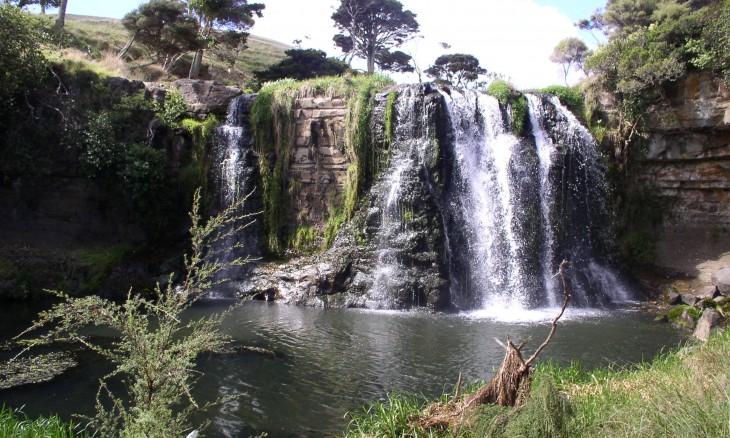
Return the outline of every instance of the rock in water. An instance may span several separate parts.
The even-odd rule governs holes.
[[[708,341],[712,329],[717,326],[720,320],[721,320],[721,316],[719,312],[711,309],[707,309],[697,323],[696,327],[693,333],[694,337],[704,342]]]
[[[711,279],[712,283],[718,288],[719,292],[725,295],[730,294],[730,267],[724,267],[712,274]]]

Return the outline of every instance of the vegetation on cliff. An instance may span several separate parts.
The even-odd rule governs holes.
[[[256,151],[260,157],[264,203],[263,217],[266,230],[266,247],[271,254],[282,255],[291,241],[303,242],[301,233],[289,229],[288,195],[292,182],[287,176],[292,157],[292,146],[294,139],[294,106],[297,98],[321,96],[346,100],[348,104],[347,132],[345,142],[345,152],[351,163],[348,172],[348,180],[343,200],[332,206],[326,233],[330,242],[340,224],[353,215],[355,206],[371,183],[376,167],[374,163],[377,152],[369,145],[369,124],[374,94],[393,83],[388,77],[373,75],[318,78],[306,81],[282,80],[266,84],[261,90],[251,109],[251,121]],[[291,240],[296,234],[300,234],[299,238]]]

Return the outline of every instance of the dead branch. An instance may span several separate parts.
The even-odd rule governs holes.
[[[560,265],[558,272],[555,276],[560,276],[563,287],[563,304],[557,316],[553,319],[550,332],[545,340],[527,360],[523,359],[521,351],[531,339],[529,338],[516,346],[508,336],[506,345],[495,339],[506,351],[503,361],[499,370],[488,383],[483,386],[459,403],[458,399],[461,376],[457,385],[456,396],[452,402],[447,404],[435,403],[426,408],[417,420],[418,424],[425,429],[435,427],[443,429],[450,425],[458,427],[459,423],[471,409],[482,404],[495,404],[512,407],[523,405],[530,391],[532,374],[534,369],[531,365],[554,337],[558,322],[563,315],[570,301],[571,296],[564,273],[569,264],[565,259]]]

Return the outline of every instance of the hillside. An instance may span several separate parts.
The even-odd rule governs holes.
[[[67,15],[66,29],[68,33],[63,43],[62,57],[92,63],[96,68],[109,74],[147,81],[172,80],[186,76],[190,60],[190,56],[181,60],[173,75],[168,75],[155,65],[151,65],[144,48],[137,45],[129,52],[134,61],[126,62],[118,60],[115,55],[127,41],[128,35],[119,19],[76,15]],[[241,86],[253,77],[252,71],[262,70],[286,57],[284,52],[292,46],[274,40],[251,34],[248,39],[247,48],[237,54],[232,51],[224,52],[224,57],[236,60],[233,66],[208,52],[204,60],[204,79],[210,79]]]

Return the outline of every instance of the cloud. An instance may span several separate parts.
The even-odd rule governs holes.
[[[579,35],[570,18],[555,7],[538,5],[534,0],[450,0],[446,2],[431,0],[401,0],[405,8],[417,14],[423,36],[404,46],[404,50],[412,54],[421,68],[425,69],[440,55],[446,53],[467,53],[476,56],[480,61],[481,65],[491,71],[504,74],[519,88],[524,89],[564,83],[561,67],[550,62],[549,57],[556,44],[565,37]],[[266,0],[264,18],[258,20],[252,31],[257,34],[289,44],[295,39],[302,39],[304,47],[318,48],[325,51],[331,56],[337,56],[341,53],[333,46],[332,37],[336,32],[330,17],[339,0]],[[399,78],[410,81],[416,81],[415,74]],[[452,45],[447,51],[439,45],[440,41]]]

